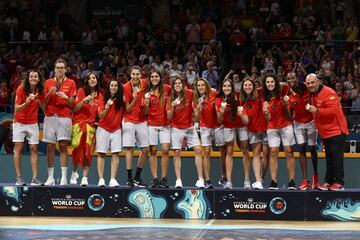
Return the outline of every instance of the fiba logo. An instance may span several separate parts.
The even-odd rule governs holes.
[[[287,207],[286,201],[282,198],[281,197],[277,197],[273,199],[272,199],[270,203],[270,210],[275,214],[279,215],[285,212]]]
[[[104,199],[101,195],[97,194],[94,194],[89,197],[87,202],[90,209],[94,211],[99,211],[104,208],[105,203]]]

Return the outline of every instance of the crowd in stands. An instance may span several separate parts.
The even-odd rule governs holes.
[[[304,0],[290,1],[268,0],[226,0],[222,1],[206,0],[199,1],[179,0],[154,0],[142,1],[137,7],[139,11],[137,16],[120,15],[115,17],[97,17],[89,14],[87,25],[81,26],[69,12],[70,1],[46,1],[6,0],[0,2],[0,106],[10,106],[13,102],[14,94],[27,69],[36,68],[47,78],[53,76],[53,63],[58,58],[64,58],[69,64],[66,75],[80,86],[88,71],[96,71],[104,88],[111,79],[117,79],[124,84],[129,78],[129,67],[136,65],[141,66],[145,77],[151,69],[159,70],[168,84],[174,76],[182,76],[190,87],[198,76],[206,78],[213,87],[218,86],[228,73],[238,86],[246,73],[259,82],[261,77],[267,73],[274,73],[284,81],[288,72],[295,71],[303,81],[308,73],[317,73],[325,85],[335,89],[340,97],[344,112],[357,115],[360,111],[360,46],[358,42],[358,25],[355,17],[344,13],[352,6],[347,6],[345,1],[339,0],[330,5],[325,1]],[[2,111],[11,111],[4,107]]]

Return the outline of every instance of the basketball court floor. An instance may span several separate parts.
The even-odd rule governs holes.
[[[328,239],[335,240],[339,239],[346,240],[356,240],[360,239],[360,222],[308,221],[264,221],[242,220],[194,220],[164,219],[139,219],[117,218],[93,218],[63,217],[0,217],[0,239],[19,240],[27,240],[46,239],[50,240],[85,239],[129,239],[133,240],[138,239],[150,239],[154,240],[177,239],[199,240],[205,239],[230,240],[234,239],[259,240],[323,240]]]

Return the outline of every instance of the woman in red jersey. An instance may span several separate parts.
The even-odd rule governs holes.
[[[38,70],[29,70],[22,84],[16,90],[13,130],[13,142],[15,143],[14,154],[14,162],[16,174],[16,185],[26,185],[24,178],[21,175],[21,157],[24,147],[24,139],[26,138],[29,142],[31,157],[32,178],[31,185],[44,185],[38,178],[38,150],[39,138],[38,115],[38,110],[40,103],[43,104],[44,100],[44,96],[43,92],[44,88],[44,78]]]
[[[217,117],[219,124],[223,124],[224,128],[224,138],[226,157],[226,182],[224,187],[228,189],[232,189],[232,181],[233,159],[233,152],[234,144],[236,129],[240,127],[239,125],[243,125],[237,114],[238,100],[235,95],[234,86],[233,82],[229,79],[225,79],[222,84],[219,90],[219,93],[215,101],[215,108],[217,113]]]
[[[105,91],[105,95],[102,101],[99,102],[99,118],[100,118],[96,132],[96,151],[98,154],[97,163],[97,167],[99,179],[98,186],[103,187],[105,186],[104,173],[105,158],[110,146],[112,158],[111,159],[111,175],[109,183],[109,187],[118,187],[119,185],[116,179],[119,163],[119,153],[122,149],[122,123],[123,97],[122,85],[118,81],[113,79],[114,80],[110,80],[109,84]]]
[[[263,80],[262,84],[263,86],[263,104],[262,109],[267,121],[267,133],[270,150],[270,172],[272,180],[269,189],[274,190],[278,189],[277,179],[278,159],[280,144],[282,142],[285,154],[289,178],[288,189],[292,191],[296,189],[294,180],[295,176],[295,162],[292,147],[295,143],[292,123],[289,119],[289,111],[288,106],[285,101],[283,101],[289,90],[289,86],[285,84],[280,84],[276,76],[272,74],[267,74]]]
[[[240,102],[242,106],[239,109],[240,117],[242,121],[248,128],[249,141],[252,147],[253,153],[253,169],[256,180],[257,181],[252,184],[252,188],[257,189],[263,189],[262,181],[264,177],[268,167],[269,157],[269,149],[266,131],[266,125],[267,123],[263,113],[262,112],[261,89],[256,89],[255,83],[251,77],[247,77],[241,82],[240,97],[241,95]],[[261,162],[261,151],[263,151],[263,158]]]
[[[211,151],[212,141],[214,141],[216,146],[220,147],[221,156],[225,153],[223,146],[224,146],[224,137],[223,126],[218,123],[215,108],[215,101],[217,94],[216,90],[211,88],[207,80],[203,78],[198,78],[194,83],[194,106],[195,119],[200,122],[200,132],[201,142],[203,153],[203,163],[205,179],[205,188],[213,188],[210,179],[210,173],[211,163],[210,159]]]
[[[153,188],[159,187],[166,188],[168,187],[167,178],[167,174],[169,162],[170,134],[169,119],[168,121],[165,105],[171,91],[171,87],[163,83],[163,80],[160,72],[156,70],[152,70],[149,75],[149,83],[147,91],[144,96],[144,111],[147,116],[148,129],[149,133],[150,151],[150,165],[151,173],[153,178],[152,185]],[[158,138],[162,147],[161,168],[162,179],[159,181],[157,177],[157,152]]]
[[[127,185],[131,187],[137,186],[140,187],[148,187],[141,178],[141,174],[149,152],[149,140],[147,123],[143,108],[143,97],[147,88],[147,80],[141,78],[141,68],[138,66],[132,66],[130,72],[131,80],[123,85],[124,99],[124,105],[122,129],[123,133],[123,147],[127,148],[126,155],[126,166],[128,178]],[[133,179],[132,168],[133,154],[136,144],[141,148],[141,152],[138,158],[136,172]]]
[[[318,187],[318,179],[317,166],[318,164],[316,147],[318,131],[317,131],[312,113],[306,110],[306,106],[310,100],[310,92],[304,83],[299,82],[295,72],[291,72],[287,74],[287,80],[290,87],[290,92],[288,98],[284,98],[288,103],[292,111],[292,115],[294,127],[295,138],[297,143],[300,147],[300,151],[299,153],[301,169],[303,176],[303,180],[299,186],[299,190],[306,190],[310,189],[310,184],[307,178],[307,160],[306,156],[307,146],[309,146],[311,154],[312,164],[314,172],[314,176],[312,178],[312,188],[315,189]]]
[[[74,149],[72,153],[73,165],[72,179],[76,174],[77,168],[79,164],[83,167],[83,176],[81,182],[81,186],[88,186],[88,173],[92,158],[92,154],[95,144],[95,131],[94,124],[100,102],[103,101],[103,97],[100,93],[100,86],[96,75],[94,72],[90,72],[84,81],[83,87],[79,89],[76,96],[73,116],[72,120],[73,124],[73,129],[72,144]],[[78,139],[75,142],[74,139]]]
[[[200,188],[205,188],[202,171],[202,161],[200,141],[196,131],[193,126],[193,111],[192,106],[193,94],[192,90],[185,88],[185,83],[182,79],[178,78],[171,83],[172,89],[169,100],[167,102],[167,116],[170,121],[171,133],[171,139],[172,149],[174,149],[174,163],[176,179],[175,188],[182,188],[181,173],[181,161],[180,157],[183,139],[186,138],[186,141],[189,148],[193,148],[195,155],[195,163],[198,175],[198,179],[195,185]]]

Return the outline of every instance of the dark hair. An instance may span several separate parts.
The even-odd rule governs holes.
[[[171,90],[172,88],[171,93],[170,100],[171,102],[175,100],[177,98],[176,93],[174,87],[176,81],[179,80],[181,81],[182,85],[182,89],[180,93],[180,95],[179,95],[182,100],[182,104],[185,104],[186,102],[186,96],[185,91],[186,93],[186,88],[185,81],[182,79],[178,77],[173,81],[171,83]]]
[[[250,77],[246,77],[241,81],[240,86],[240,97],[241,103],[244,103],[247,99],[252,100],[256,100],[258,97],[258,93],[257,93],[255,81]],[[248,81],[253,85],[253,89],[251,93],[249,94],[247,94],[244,90],[244,84],[247,80]]]
[[[231,118],[232,121],[234,121],[236,117],[237,113],[237,106],[236,102],[237,100],[235,94],[234,88],[234,84],[232,80],[230,79],[225,79],[221,84],[219,88],[218,97],[225,97],[225,95],[223,91],[223,86],[225,82],[229,82],[231,86],[232,90],[229,96],[226,97],[226,102],[230,104]]]
[[[154,69],[150,71],[148,76],[149,82],[147,91],[149,92],[153,90],[158,89],[160,98],[160,102],[162,106],[164,103],[164,94],[163,79],[161,74],[160,71]],[[159,83],[156,86],[152,84],[151,80],[151,76],[153,73],[157,73],[159,75],[160,79]]]
[[[105,91],[104,104],[106,104],[109,99],[116,100],[114,103],[115,105],[116,110],[118,110],[124,105],[123,102],[123,88],[122,84],[118,81],[114,79],[110,80],[108,85]],[[113,98],[111,97],[110,86],[111,82],[117,82],[118,84],[118,90]]]
[[[39,78],[39,82],[37,84],[37,90],[39,94],[41,94],[43,93],[45,80],[43,76],[40,72],[39,70],[35,69],[31,69],[27,71],[26,75],[23,80],[23,84],[25,92],[30,94],[31,92],[32,94],[29,81],[29,77],[31,72],[35,72],[37,73]]]
[[[60,58],[56,60],[54,64],[54,68],[55,67],[57,63],[63,63],[66,69],[67,65],[67,63],[64,59]]]
[[[293,88],[290,89],[300,96],[302,96],[304,92],[305,92],[307,88],[306,85],[298,82],[297,83]],[[297,79],[298,77],[295,72],[291,72],[289,73],[288,74],[288,75],[292,75],[296,77]]]
[[[83,88],[85,92],[86,96],[91,94],[91,89],[88,83],[89,80],[91,75],[94,75],[97,80],[97,83],[95,87],[95,90],[98,94],[100,91],[100,86],[99,79],[95,72],[93,71],[92,71],[88,73],[85,78],[83,84]]]
[[[276,76],[277,75],[271,74],[266,74],[262,81],[263,94],[265,101],[269,101],[272,97],[278,98],[279,100],[281,93],[281,87],[279,82]],[[275,86],[274,90],[270,91],[266,86],[266,79],[268,78],[273,78],[275,82]]]

